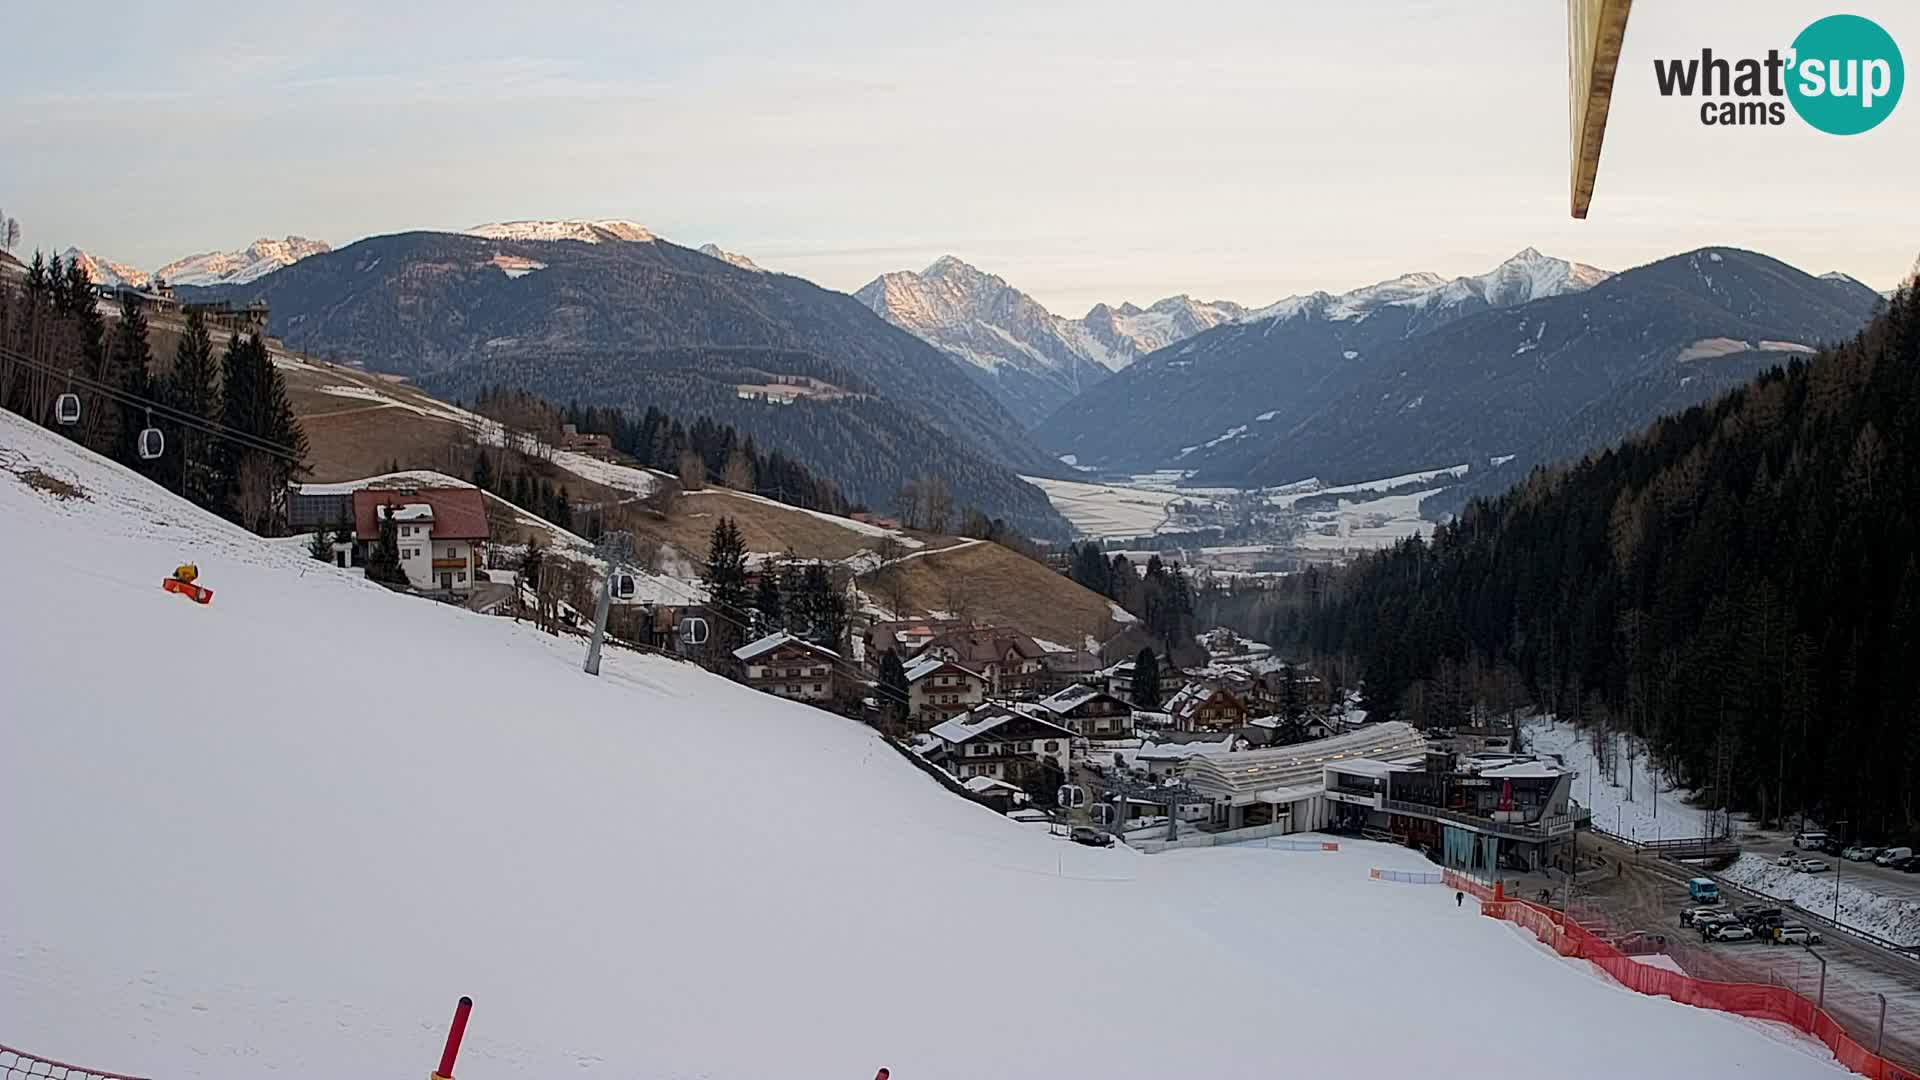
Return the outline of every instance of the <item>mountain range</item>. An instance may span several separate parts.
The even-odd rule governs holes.
[[[1165,298],[1144,309],[1126,303],[1114,308],[1100,303],[1079,321],[1056,315],[1004,280],[948,254],[919,272],[897,271],[876,278],[853,294],[881,317],[961,360],[1031,430],[1064,403],[1141,356],[1247,313],[1234,303],[1196,301],[1184,295]]]
[[[1496,458],[1507,483],[1533,464],[1574,454],[1638,428],[1662,411],[1695,403],[1773,363],[1852,333],[1870,316],[1881,297],[1856,281],[1815,278],[1764,256],[1727,247],[1683,254],[1616,275],[1525,250],[1486,275],[1446,280],[1433,275],[1408,275],[1339,296],[1322,293],[1290,298],[1146,358],[1062,407],[1039,432],[1044,444],[1085,464],[1132,470],[1181,467],[1206,484],[1274,485],[1312,477],[1335,483],[1471,462],[1484,474]]]
[[[332,250],[326,243],[292,235],[280,239],[262,238],[237,251],[214,251],[191,255],[167,264],[152,272],[94,255],[77,248],[69,248],[60,255],[64,262],[78,261],[94,284],[112,287],[147,288],[156,276],[172,285],[211,286],[248,283],[309,256]]]
[[[851,498],[885,508],[905,482],[921,474],[944,476],[957,508],[978,507],[1040,537],[1063,538],[1067,526],[1041,492],[1016,474],[1058,474],[1062,469],[984,387],[946,354],[879,319],[854,299],[788,275],[767,273],[672,244],[631,222],[507,222],[456,233],[417,232],[375,237],[308,258],[247,284],[185,290],[182,295],[268,303],[271,332],[296,349],[415,379],[437,396],[472,399],[488,386],[520,387],[551,400],[617,406],[639,415],[655,404],[671,414],[725,422],[833,479]]]

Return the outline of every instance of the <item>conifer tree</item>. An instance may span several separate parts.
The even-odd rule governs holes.
[[[909,716],[910,688],[903,662],[895,649],[890,646],[882,656],[878,684],[880,702],[883,712],[897,726],[905,724]]]
[[[126,399],[152,399],[149,381],[151,358],[145,314],[132,291],[122,291],[119,319],[108,348],[107,382],[121,394],[121,400],[113,407],[119,418],[114,428],[112,457],[120,462],[149,475],[156,475],[163,466],[160,461],[149,461],[140,457],[138,444],[141,431],[146,425],[146,412]]]
[[[713,637],[719,647],[712,652],[724,656],[740,645],[750,617],[746,578],[746,553],[743,539],[733,519],[723,516],[712,531],[708,555],[702,577],[709,596],[709,606],[716,616]]]
[[[185,332],[176,345],[173,368],[166,381],[165,399],[173,409],[205,421],[217,420],[220,409],[212,342],[203,315],[197,309],[187,312]],[[218,513],[221,509],[214,504],[215,466],[210,436],[204,431],[183,427],[179,434],[177,465],[173,470],[177,491],[191,502]]]
[[[1152,711],[1159,709],[1161,692],[1158,658],[1151,648],[1142,648],[1135,658],[1134,674],[1131,686],[1131,703],[1144,710]]]
[[[809,639],[825,648],[841,650],[847,627],[846,597],[835,589],[831,576],[823,564],[815,562],[808,565],[803,576],[802,589],[809,618]]]
[[[762,635],[774,633],[786,627],[782,596],[777,575],[772,566],[762,568],[758,579],[754,604],[756,629]]]

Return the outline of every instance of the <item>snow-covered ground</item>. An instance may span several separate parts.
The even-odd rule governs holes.
[[[1083,535],[1098,538],[1152,535],[1165,524],[1169,515],[1168,506],[1186,497],[1174,491],[1078,482],[1037,477],[1022,477],[1042,490],[1060,513]]]
[[[1872,888],[1872,878],[1864,888],[1848,877],[1849,864],[1842,864],[1838,876],[1838,923],[1905,945],[1920,941],[1920,901],[1884,894]],[[1812,875],[1776,865],[1772,856],[1744,853],[1721,875],[1727,880],[1761,894],[1788,901],[1824,917],[1835,919],[1836,874],[1831,871]],[[1834,857],[1816,854],[1816,858],[1832,866]]]
[[[1431,531],[1431,524],[1419,516],[1420,501],[1442,489],[1434,488],[1411,494],[1388,496],[1362,502],[1340,499],[1338,509],[1308,512],[1303,519],[1306,530],[1292,541],[1296,548],[1320,551],[1365,550],[1387,547],[1415,535],[1424,535]]]
[[[1320,494],[1366,496],[1411,483],[1431,484],[1427,489],[1411,494],[1338,500],[1337,508],[1302,512],[1304,531],[1289,544],[1234,545],[1203,549],[1210,554],[1251,554],[1269,550],[1356,551],[1385,547],[1411,536],[1429,532],[1432,524],[1419,517],[1419,503],[1468,471],[1466,464],[1359,483],[1327,487],[1311,479],[1260,491],[1269,504],[1291,508],[1302,498]],[[1133,484],[1107,484],[1023,477],[1040,488],[1080,534],[1100,539],[1145,536],[1192,527],[1177,517],[1182,502],[1205,508],[1220,507],[1222,498],[1239,493],[1229,488],[1181,488],[1177,486],[1188,475],[1175,469],[1133,477]]]
[[[1694,793],[1678,788],[1661,776],[1656,797],[1656,781],[1644,750],[1636,751],[1629,799],[1628,736],[1614,736],[1619,760],[1613,783],[1596,763],[1591,731],[1550,717],[1525,721],[1525,742],[1529,751],[1558,755],[1578,774],[1572,784],[1572,798],[1591,809],[1595,826],[1637,842],[1705,836],[1709,811],[1689,801]]]
[[[753,692],[667,659],[612,652],[599,679],[580,673],[581,643],[389,592],[241,531],[10,415],[0,415],[0,546],[21,566],[0,609],[0,736],[8,780],[0,786],[0,1040],[60,1059],[169,1080],[419,1075],[433,1066],[454,998],[477,999],[458,1074],[465,1080],[574,1077],[863,1078],[884,1064],[904,1080],[1000,1075],[1133,1077],[1267,1074],[1282,1054],[1290,1071],[1435,1076],[1484,1072],[1488,1031],[1435,1004],[1431,980],[1380,978],[1379,969],[1446,972],[1449,999],[1497,1005],[1501,1060],[1546,1061],[1571,1080],[1637,1075],[1843,1076],[1834,1065],[1719,1016],[1628,992],[1582,974],[1436,888],[1372,888],[1369,866],[1422,867],[1410,851],[1360,843],[1318,856],[1237,847],[1157,855],[1079,847],[950,795],[853,722]],[[1168,956],[1203,993],[1184,1022],[1128,1029],[1112,988],[1163,982]],[[204,608],[160,590],[159,577],[189,557],[217,596]],[[35,469],[82,491],[64,500],[18,479]],[[1566,1054],[1569,1039],[1625,1032],[1602,1052]],[[1011,973],[1046,973],[1046,994]]]

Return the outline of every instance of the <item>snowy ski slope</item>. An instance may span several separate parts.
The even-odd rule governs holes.
[[[0,615],[0,1041],[69,1061],[164,1080],[421,1076],[433,1066],[449,1009],[460,993],[477,999],[460,1078],[867,1078],[883,1064],[897,1077],[1462,1076],[1544,1068],[1572,1080],[1639,1075],[1792,1078],[1836,1075],[1824,1052],[1753,1025],[1626,992],[1432,888],[1369,882],[1368,866],[1420,866],[1406,851],[1358,844],[1333,855],[1232,847],[1155,856],[1077,847],[948,795],[856,724],[742,689],[675,662],[616,652],[597,681],[579,673],[579,645],[377,588],[221,523],[51,434],[0,413],[0,544],[12,569]],[[158,580],[181,559],[197,559],[215,602],[203,608],[161,591]],[[20,481],[34,469],[85,491],[65,501]]]

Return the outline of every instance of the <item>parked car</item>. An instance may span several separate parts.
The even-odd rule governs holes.
[[[1717,906],[1699,906],[1683,909],[1679,916],[1680,926],[1693,926],[1699,918],[1710,916],[1718,916],[1726,914],[1725,910]]]
[[[1775,929],[1772,939],[1776,944],[1820,944],[1824,940],[1818,931],[1800,924],[1787,924]]]
[[[1743,912],[1739,921],[1751,927],[1777,925],[1783,921],[1783,911],[1777,907],[1763,907]]]
[[[1777,856],[1773,863],[1777,866],[1785,868],[1794,868],[1802,857],[1792,852],[1788,852]]]
[[[1625,955],[1643,955],[1666,951],[1666,936],[1637,930],[1625,933],[1613,941],[1614,947]]]
[[[1736,923],[1730,923],[1713,927],[1707,933],[1708,941],[1721,942],[1746,941],[1755,939],[1754,931],[1748,926]]]
[[[1842,857],[1850,861],[1866,861],[1870,860],[1879,853],[1880,849],[1876,847],[1862,846],[1853,846],[1843,850]]]
[[[1803,858],[1795,868],[1804,873],[1818,873],[1830,871],[1831,865],[1822,860],[1811,858]]]
[[[1878,865],[1887,866],[1898,860],[1908,858],[1915,854],[1910,847],[1902,846],[1884,848],[1874,857],[1873,862]]]
[[[1698,916],[1694,921],[1693,925],[1700,933],[1703,941],[1707,940],[1714,929],[1726,925],[1744,925],[1739,918],[1731,914],[1723,912]]]
[[[1920,856],[1912,856],[1897,861],[1889,867],[1907,873],[1920,873]]]
[[[1071,829],[1070,837],[1073,842],[1089,846],[1102,847],[1111,847],[1115,842],[1112,835],[1089,826],[1076,826]]]
[[[1709,878],[1697,877],[1688,881],[1689,898],[1702,904],[1717,904],[1721,899],[1719,890],[1716,882]]]
[[[1820,850],[1825,853],[1830,855],[1839,856],[1846,846],[1842,842],[1835,838],[1830,838],[1821,844]]]
[[[1806,831],[1794,834],[1792,845],[1797,849],[1817,848],[1828,839],[1828,835],[1823,831]]]

